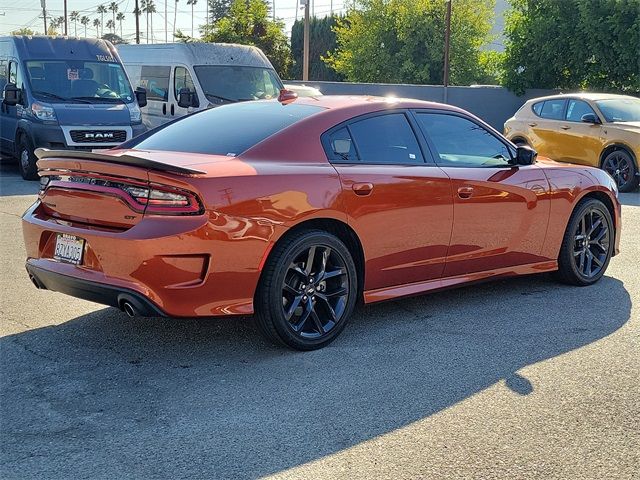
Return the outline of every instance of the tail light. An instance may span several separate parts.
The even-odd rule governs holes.
[[[201,204],[195,195],[187,191],[159,185],[154,185],[150,188],[138,186],[123,186],[122,189],[126,192],[137,202],[145,206],[145,213],[154,214],[179,215],[194,215],[202,213],[203,209]]]
[[[134,183],[130,180],[125,182],[122,178],[83,173],[72,173],[74,174],[52,175],[43,175],[40,180],[40,196],[50,187],[69,188],[79,190],[87,190],[112,195],[116,195],[126,202],[133,211],[148,214],[171,215],[198,215],[204,212],[203,205],[195,194],[189,191],[165,185],[141,183]]]

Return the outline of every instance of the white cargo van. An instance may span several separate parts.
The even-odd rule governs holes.
[[[118,45],[118,52],[132,83],[146,88],[148,105],[143,114],[143,121],[148,128],[153,128],[191,112],[234,102],[278,97],[283,84],[269,61],[262,51],[256,47],[232,44],[202,43],[172,43],[174,44]]]

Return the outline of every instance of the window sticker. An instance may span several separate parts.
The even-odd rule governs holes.
[[[68,80],[78,80],[79,78],[79,73],[77,68],[71,68],[67,69],[67,76]]]

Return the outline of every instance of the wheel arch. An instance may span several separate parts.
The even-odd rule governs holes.
[[[603,150],[600,155],[599,162],[599,168],[602,168],[604,160],[609,154],[613,152],[618,150],[622,150],[629,154],[637,169],[638,167],[638,161],[634,153],[632,148],[626,144],[619,142],[615,142],[606,146]]]
[[[364,290],[365,264],[364,250],[360,238],[353,229],[346,223],[338,219],[325,217],[309,219],[296,224],[288,229],[276,240],[265,259],[263,266],[272,256],[276,245],[284,241],[292,235],[307,230],[320,230],[332,234],[342,241],[350,252],[355,264],[358,277],[358,294],[359,298]]]

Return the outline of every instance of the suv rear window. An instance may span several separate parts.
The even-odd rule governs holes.
[[[209,109],[185,117],[156,130],[137,143],[133,142],[130,147],[145,150],[159,150],[235,156],[240,154],[261,141],[281,130],[324,109],[323,107],[295,104],[284,105],[276,101],[263,101],[232,104]]]

